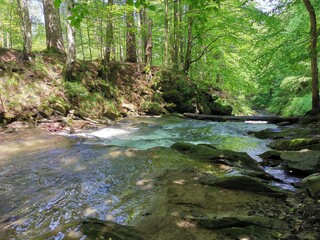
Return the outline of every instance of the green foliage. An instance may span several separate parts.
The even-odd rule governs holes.
[[[154,115],[159,115],[163,112],[163,108],[160,103],[156,102],[146,101],[142,104],[141,109],[141,110],[149,114]]]
[[[74,99],[77,101],[79,101],[87,99],[90,95],[90,94],[86,87],[81,84],[83,83],[77,82],[65,82],[65,86],[66,92],[67,94],[70,99]]]

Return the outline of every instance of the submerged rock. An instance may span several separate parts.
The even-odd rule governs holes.
[[[280,156],[283,161],[286,168],[292,170],[300,171],[300,172],[309,174],[312,173],[319,172],[320,170],[320,151],[310,150],[300,150],[302,151],[282,152]]]
[[[242,152],[237,152],[230,150],[216,149],[214,146],[203,144],[196,145],[188,143],[179,142],[172,145],[171,148],[179,151],[189,155],[196,159],[213,163],[218,163],[240,168],[248,169],[256,171],[263,171],[263,169],[258,166],[257,162],[246,153]]]

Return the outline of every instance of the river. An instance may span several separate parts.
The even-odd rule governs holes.
[[[173,143],[182,141],[197,144],[202,143],[211,144],[218,148],[246,152],[260,162],[258,155],[268,150],[268,140],[257,139],[246,133],[250,131],[257,131],[269,128],[275,128],[275,125],[262,123],[257,124],[241,122],[211,122],[186,119],[172,117],[141,117],[126,119],[111,127],[95,131],[90,131],[69,135],[49,134],[37,129],[30,129],[13,133],[0,141],[0,239],[36,239],[63,224],[88,217],[92,217],[124,224],[129,224],[137,218],[148,205],[156,188],[152,184],[152,180],[161,170],[176,167],[201,167],[199,162],[166,156],[155,157],[156,147],[170,147]],[[279,169],[267,169],[277,177],[285,180],[289,183],[280,185],[290,189],[290,183],[297,180],[286,175]],[[64,239],[64,233],[58,232],[49,239]]]

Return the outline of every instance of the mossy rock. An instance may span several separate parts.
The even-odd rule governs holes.
[[[201,226],[210,229],[228,228],[233,227],[239,227],[256,226],[269,229],[284,230],[289,230],[289,227],[287,223],[280,220],[267,217],[263,216],[248,216],[244,215],[246,216],[225,216],[223,217],[215,216],[211,218],[201,218],[196,220],[199,224]]]
[[[144,102],[141,107],[141,110],[147,113],[147,114],[154,115],[160,115],[165,112],[165,111],[161,105],[160,103],[156,102]]]
[[[227,116],[232,114],[232,110],[233,110],[231,106],[227,105],[224,105],[217,102],[212,102],[208,104],[211,111],[211,114],[214,115],[227,115]]]
[[[225,176],[217,179],[214,183],[214,185],[223,188],[237,190],[246,191],[254,193],[268,196],[281,197],[285,197],[288,195],[283,191],[275,187],[273,187],[269,185],[265,182],[260,179],[254,177],[230,175],[231,176]]]
[[[308,189],[311,196],[311,197],[315,198],[316,197],[320,197],[318,196],[320,193],[320,173],[314,173],[302,179],[301,182],[304,186],[305,187]]]
[[[282,152],[280,156],[283,161],[286,168],[308,174],[318,172],[320,171],[320,151],[312,150],[301,150],[303,151],[298,151]]]
[[[268,145],[272,148],[277,150],[281,150],[296,151],[304,149],[317,150],[319,150],[320,148],[320,138],[294,138],[296,139],[284,140],[279,140],[275,141]]]
[[[249,134],[251,134],[258,138],[263,139],[281,139],[291,137],[299,138],[300,137],[304,137],[311,134],[315,132],[315,131],[310,129],[292,128],[284,128],[286,129],[280,128],[270,128],[268,129],[263,130],[256,132],[249,132]]]
[[[241,152],[237,152],[230,150],[216,149],[212,146],[203,144],[196,145],[185,143],[178,142],[172,145],[171,148],[187,154],[196,159],[213,163],[217,163],[229,165],[235,167],[243,168],[256,171],[263,171],[262,167],[259,167],[256,161],[250,157],[247,153]]]
[[[113,222],[108,221],[104,221],[96,219],[88,219],[84,221],[81,227],[81,229],[84,234],[88,236],[88,239],[93,239],[91,240],[100,239],[124,240],[144,240],[146,239],[142,236],[140,234],[134,227],[121,225]]]
[[[260,164],[266,166],[270,166],[272,167],[280,165],[283,161],[280,156],[281,154],[281,152],[276,150],[269,150],[259,155],[260,158],[262,158],[263,162]]]

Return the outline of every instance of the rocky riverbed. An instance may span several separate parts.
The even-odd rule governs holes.
[[[141,149],[111,146],[120,142],[116,135],[106,140],[75,135],[68,141],[68,136],[46,133],[39,129],[25,129],[10,127],[1,132],[2,149],[0,177],[9,185],[10,179],[18,181],[21,177],[18,173],[30,175],[31,179],[41,181],[30,188],[26,185],[26,192],[34,191],[34,207],[23,208],[21,212],[10,213],[15,209],[19,209],[19,199],[13,199],[8,188],[3,189],[0,211],[5,218],[1,218],[0,239],[35,239],[79,239],[204,239],[320,239],[320,207],[316,198],[318,189],[312,189],[313,180],[309,178],[295,184],[300,190],[295,192],[275,186],[282,181],[264,171],[264,166],[283,167],[290,174],[295,174],[302,179],[312,173],[317,173],[317,165],[307,164],[307,170],[296,170],[296,165],[303,165],[298,160],[303,153],[303,163],[317,154],[305,148],[317,144],[315,131],[311,131],[309,136],[304,130],[303,136],[313,140],[302,147],[300,139],[297,149],[292,149],[293,144],[288,144],[290,150],[276,149],[262,153],[263,161],[259,163],[251,155],[240,151],[235,141],[253,144],[250,135],[244,136],[245,140],[239,137],[248,126],[239,124],[234,125],[226,123],[219,125],[204,122],[197,125],[196,121],[172,119],[161,120],[140,119],[125,128],[127,133],[120,140],[129,144],[127,137],[139,129],[145,128],[141,136],[131,136],[140,144],[152,144],[151,136],[164,146]],[[42,216],[37,207],[42,205],[38,192],[43,196],[53,187],[41,183],[44,179],[51,180],[37,170],[36,164],[33,169],[23,165],[21,155],[25,153],[27,147],[29,154],[25,155],[26,164],[35,164],[29,156],[30,152],[39,164],[43,162],[40,169],[46,169],[46,154],[50,153],[52,167],[59,179],[52,180],[63,187],[68,186],[60,197],[47,206],[47,213]],[[265,137],[276,141],[268,141],[271,147],[276,146],[279,141],[293,141],[297,137],[301,138],[300,131],[293,127],[262,130],[271,134]],[[111,192],[122,199],[113,208],[113,212],[130,211],[131,220],[122,221],[121,214],[112,216],[111,201],[102,207],[102,199],[109,199]],[[216,137],[228,131],[229,138],[213,139],[208,142],[209,128],[220,127],[215,130]],[[33,224],[27,224],[27,219],[38,219],[38,227],[43,229],[38,232]],[[176,141],[183,137],[195,136],[194,142]],[[16,169],[10,161],[19,162],[20,170]],[[169,134],[163,142],[158,136],[164,136],[167,130]],[[121,195],[118,189],[122,180],[124,185]],[[9,208],[4,201],[18,204]],[[84,196],[88,201],[96,201],[93,205],[82,200]],[[111,166],[116,167],[117,172],[109,171]],[[77,194],[78,181],[82,190]],[[227,145],[231,137],[235,143]],[[132,186],[127,192],[126,182]],[[139,174],[130,177],[131,171]],[[33,212],[28,213],[28,208],[34,208]],[[106,175],[123,180],[110,179]],[[12,182],[12,192],[16,188]],[[74,208],[74,203],[82,207]],[[43,224],[48,221],[49,228]],[[75,128],[76,133],[82,128]],[[188,133],[181,129],[189,129]],[[144,173],[138,173],[142,168]],[[284,133],[291,131],[295,134]],[[86,209],[81,206],[87,204]]]

